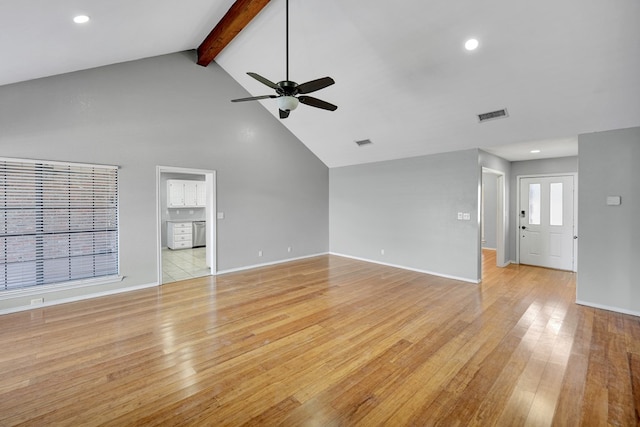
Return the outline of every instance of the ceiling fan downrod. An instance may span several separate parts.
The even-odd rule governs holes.
[[[286,0],[286,80],[289,81],[289,0]]]

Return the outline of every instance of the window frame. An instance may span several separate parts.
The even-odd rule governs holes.
[[[110,238],[116,251],[105,253],[115,255],[115,260],[109,262],[109,268],[104,275],[73,278],[56,282],[38,283],[32,283],[25,286],[7,288],[5,283],[0,284],[0,300],[22,295],[29,295],[46,293],[117,282],[124,279],[120,274],[120,254],[119,181],[118,172],[120,167],[113,165],[95,164],[16,158],[0,157],[2,186],[5,186],[6,168],[12,166],[26,169],[29,164],[35,165],[34,176],[51,166],[56,174],[68,167],[67,175],[72,178],[74,168],[75,172],[88,173],[99,178],[99,170],[109,172],[115,172],[112,180],[107,181],[106,187],[113,185],[115,190],[113,206],[107,209],[116,211],[110,214],[115,220],[115,230],[110,231],[116,235]],[[91,207],[84,207],[88,204],[81,205],[80,209],[86,211],[93,210],[95,219],[95,204],[101,194],[92,192]],[[92,236],[96,236],[100,233],[104,233],[109,231],[97,229],[88,229],[85,233]],[[44,253],[35,256],[41,263],[46,259]],[[69,234],[72,226],[70,221],[68,232],[58,231],[60,235]],[[7,205],[5,200],[2,205],[2,212],[7,213]],[[93,250],[88,254],[95,260],[98,254]],[[4,229],[2,234],[5,238],[9,235],[8,230]],[[73,181],[69,179],[66,185],[71,186]],[[36,208],[35,215],[42,214],[45,210],[39,213]],[[69,203],[74,202],[69,195]],[[113,274],[108,270],[116,270]],[[60,184],[55,181],[53,185]],[[29,177],[27,172],[24,177]],[[42,228],[42,234],[46,234]]]

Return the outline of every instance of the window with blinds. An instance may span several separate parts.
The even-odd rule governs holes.
[[[118,220],[117,167],[0,158],[0,291],[25,288],[114,275],[118,275]]]

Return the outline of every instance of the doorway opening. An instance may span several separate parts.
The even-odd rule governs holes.
[[[478,263],[480,270],[480,277],[482,277],[485,254],[489,254],[489,258],[495,262],[496,267],[506,267],[509,263],[508,257],[506,253],[507,229],[507,220],[508,216],[506,200],[506,191],[505,174],[504,172],[483,167],[482,172],[480,206],[480,251]]]
[[[158,283],[163,284],[191,278],[215,274],[217,270],[216,261],[216,224],[215,215],[216,209],[215,184],[216,176],[215,171],[172,167],[158,166],[156,179],[157,197]]]

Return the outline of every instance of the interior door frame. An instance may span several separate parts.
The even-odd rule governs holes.
[[[509,234],[508,231],[508,208],[506,200],[506,176],[505,172],[485,167],[481,167],[481,189],[483,184],[482,175],[486,173],[497,176],[497,181],[496,186],[497,190],[496,195],[497,204],[493,207],[496,211],[496,263],[497,267],[506,267],[510,262],[506,253],[507,242]],[[478,227],[479,237],[479,246],[480,246],[478,263],[480,270],[480,280],[482,277],[482,249],[481,228],[482,224]],[[479,218],[483,217],[481,213],[484,208],[482,197],[480,197],[480,201]]]
[[[157,248],[158,284],[163,285],[162,262],[162,216],[161,191],[167,191],[161,187],[161,180],[162,174],[169,173],[173,173],[199,175],[204,175],[205,177],[207,196],[205,217],[207,226],[206,243],[206,260],[207,264],[210,268],[211,275],[217,275],[217,225],[216,182],[216,170],[192,169],[188,168],[165,166],[156,166],[156,196]]]
[[[516,263],[520,265],[520,234],[519,229],[520,219],[519,215],[521,199],[521,189],[521,179],[532,178],[564,177],[569,176],[573,177],[573,237],[573,252],[572,271],[577,273],[578,257],[578,246],[577,242],[578,230],[578,172],[573,172],[571,173],[560,173],[536,174],[518,175],[516,181],[515,221],[516,241]]]

